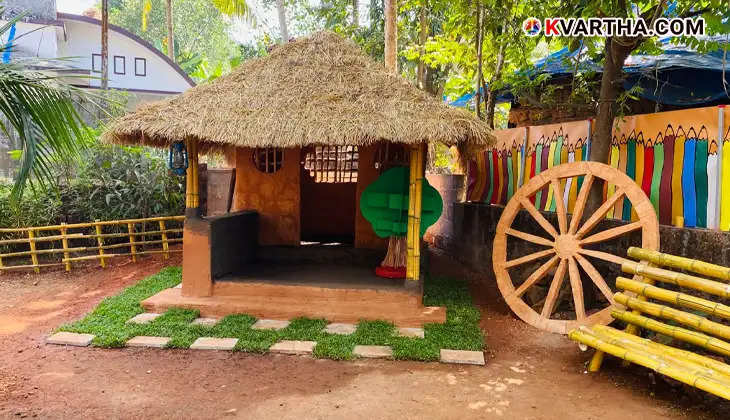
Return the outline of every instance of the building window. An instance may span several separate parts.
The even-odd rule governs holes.
[[[102,59],[101,54],[92,54],[92,71],[95,72],[101,72],[102,62],[101,57]]]
[[[382,173],[396,166],[410,166],[410,156],[408,150],[404,145],[387,142],[379,144],[380,145],[376,148],[374,159],[375,168],[381,173]]]
[[[309,171],[309,175],[315,182],[322,183],[357,183],[359,154],[357,146],[316,146],[307,150],[305,156],[303,164],[305,169]]]
[[[253,151],[252,158],[254,166],[260,171],[264,173],[275,173],[282,167],[283,153],[280,148],[257,148]]]
[[[136,57],[134,62],[135,68],[135,76],[146,76],[146,60],[147,59],[143,58]]]
[[[126,73],[126,61],[124,56],[119,56],[115,55],[113,60],[114,66],[114,74],[118,74],[123,75]]]

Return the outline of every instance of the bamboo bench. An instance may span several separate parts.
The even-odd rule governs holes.
[[[569,332],[570,339],[597,349],[589,368],[594,371],[599,370],[604,352],[650,369],[684,383],[721,397],[730,400],[730,366],[714,358],[655,342],[636,335],[641,328],[699,347],[721,356],[730,357],[730,327],[721,321],[730,320],[730,306],[699,297],[658,287],[655,282],[664,283],[695,290],[723,298],[730,298],[730,268],[644,249],[631,247],[628,251],[628,256],[641,262],[627,262],[622,265],[622,272],[633,275],[633,279],[618,276],[616,286],[624,291],[614,294],[616,304],[611,312],[612,318],[626,322],[629,326],[623,331],[606,326],[580,327]],[[716,279],[720,281],[675,272],[670,269],[678,269]]]

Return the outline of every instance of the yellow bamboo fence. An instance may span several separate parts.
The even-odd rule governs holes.
[[[148,218],[105,221],[34,227],[0,229],[0,250],[27,246],[27,250],[0,253],[0,274],[9,270],[33,269],[37,274],[42,267],[65,266],[65,271],[70,271],[74,262],[98,260],[101,267],[105,267],[108,259],[127,256],[136,261],[136,256],[152,254],[163,254],[165,259],[169,258],[170,253],[182,252],[182,249],[171,249],[171,245],[182,242],[182,224],[185,216],[165,216]]]
[[[625,273],[634,275],[633,279],[617,277],[616,287],[625,291],[614,294],[615,305],[611,312],[612,318],[622,321],[632,327],[622,331],[606,326],[581,327],[570,332],[569,337],[575,341],[595,348],[597,352],[590,364],[590,370],[595,371],[600,367],[602,355],[606,353],[643,366],[682,382],[730,400],[730,366],[717,359],[730,356],[730,326],[726,322],[730,317],[730,306],[711,300],[713,296],[724,298],[730,297],[730,277],[728,268],[699,261],[638,248],[629,248],[628,255],[642,262],[623,262],[621,269]],[[688,344],[701,348],[700,352],[715,353],[711,357],[656,342],[637,336],[643,328],[673,340],[684,347]],[[703,293],[702,297],[659,287],[662,283]],[[667,268],[677,269],[707,277],[675,272]]]

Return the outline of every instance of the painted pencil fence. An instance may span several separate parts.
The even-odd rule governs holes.
[[[722,148],[720,123],[725,108],[710,107],[641,115],[617,119],[614,124],[614,132],[610,156],[610,165],[619,169],[634,179],[650,199],[658,215],[661,224],[679,226],[708,228],[728,230],[730,224],[722,226],[720,211],[723,199],[720,188],[723,183],[722,173],[730,176],[730,162],[721,158]],[[628,201],[621,198],[607,216],[630,221],[636,218]],[[606,192],[608,198],[614,193],[613,186],[609,185]]]
[[[702,108],[624,117],[615,121],[609,164],[625,173],[639,185],[650,199],[658,215],[661,224],[678,226],[730,230],[730,114],[723,106]],[[469,164],[467,199],[473,201],[504,205],[515,191],[528,180],[543,171],[562,163],[587,160],[590,153],[591,120],[511,129],[494,132],[498,139],[497,145],[485,151]],[[563,199],[569,212],[573,209],[582,178],[561,180],[564,193]],[[540,210],[555,211],[555,198],[551,188],[546,188],[530,198]],[[606,217],[628,220],[636,218],[629,201],[620,199]],[[613,196],[616,187],[610,184],[604,187],[606,197]]]

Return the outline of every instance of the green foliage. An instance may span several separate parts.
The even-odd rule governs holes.
[[[407,224],[409,197],[409,168],[400,166],[389,169],[363,191],[360,203],[360,209],[363,215],[371,224],[376,234],[382,238],[393,236],[405,236],[407,229]],[[438,191],[430,185],[424,177],[422,184],[422,209],[420,235],[424,234],[427,228],[436,222],[441,215],[443,203]]]
[[[237,55],[237,49],[229,34],[231,29],[231,21],[226,19],[214,3],[223,3],[217,0],[188,0],[184,1],[175,1],[173,11],[175,56],[187,73],[194,71],[197,66],[196,62],[185,64],[191,60],[206,59],[214,69],[221,63],[227,63],[230,57]],[[142,31],[143,6],[146,0],[119,0],[114,4],[110,4],[110,23],[118,25],[141,37],[163,52],[167,52],[167,30],[165,16],[165,0],[149,0],[152,5],[147,16],[148,22],[147,31]]]
[[[122,347],[127,340],[137,335],[171,337],[168,347],[187,348],[199,337],[218,337],[239,338],[234,351],[265,352],[273,344],[282,340],[309,340],[317,342],[314,352],[315,357],[337,359],[351,359],[355,344],[392,346],[395,359],[422,360],[426,361],[439,360],[439,350],[443,348],[481,351],[484,346],[484,339],[479,325],[480,313],[472,304],[466,282],[451,279],[427,277],[424,288],[424,306],[447,306],[447,320],[445,324],[426,324],[425,339],[398,337],[393,324],[385,321],[359,321],[356,331],[350,335],[329,334],[323,331],[328,321],[321,319],[298,318],[291,321],[288,327],[278,331],[270,330],[255,330],[250,328],[257,319],[246,314],[229,315],[212,327],[189,325],[199,314],[197,310],[171,309],[148,324],[140,325],[125,324],[127,320],[144,311],[139,302],[160,291],[180,283],[181,271],[179,267],[168,268],[125,289],[118,295],[104,299],[93,311],[81,320],[59,327],[60,331],[95,334],[94,345],[102,347]]]
[[[8,185],[0,184],[0,227],[17,227],[49,225],[63,222],[72,223],[92,221],[97,219],[108,220],[182,214],[184,210],[184,178],[171,175],[167,168],[165,152],[141,147],[125,147],[106,145],[95,142],[83,151],[74,168],[53,169],[54,187],[43,190],[27,190],[15,204],[7,199],[12,188]]]

